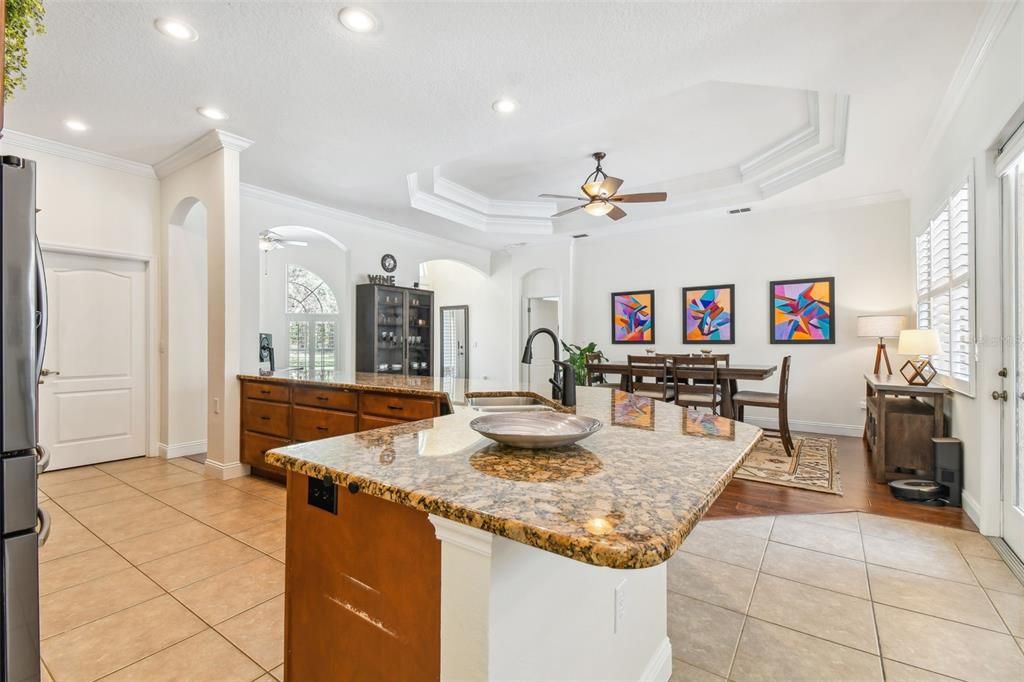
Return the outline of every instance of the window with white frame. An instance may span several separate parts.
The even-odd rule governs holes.
[[[936,329],[942,345],[942,354],[932,358],[932,363],[938,373],[948,378],[953,386],[968,393],[972,392],[973,385],[972,294],[973,260],[972,251],[973,245],[971,193],[972,183],[967,179],[946,200],[915,241],[917,298],[917,327],[923,329]]]
[[[289,349],[289,367],[303,367],[318,375],[330,375],[335,371],[337,360],[337,324],[339,309],[334,293],[322,278],[302,266],[289,264],[286,269],[286,317],[288,321]]]

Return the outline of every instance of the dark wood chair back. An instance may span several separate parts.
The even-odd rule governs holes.
[[[686,396],[715,396],[718,390],[718,368],[720,363],[718,359],[712,356],[675,356],[672,361],[672,368],[671,375],[674,383],[677,402],[684,402]]]
[[[719,363],[719,365],[729,369],[730,365],[730,354],[724,353],[726,354],[713,354],[709,357],[715,358]]]
[[[782,367],[780,372],[779,393],[779,400],[780,408],[784,413],[788,412],[788,389],[791,365],[791,356],[788,355],[783,358]]]
[[[628,355],[627,360],[629,371],[629,379],[628,386],[630,392],[634,392],[641,383],[647,390],[660,390],[663,396],[667,395],[667,389],[670,384],[668,365],[664,357],[644,355]],[[650,382],[644,381],[645,378],[651,378]]]
[[[602,352],[584,354],[585,363],[588,367],[587,369],[586,382],[588,386],[606,383],[605,375],[601,372],[595,370],[589,366],[602,363],[607,359]]]

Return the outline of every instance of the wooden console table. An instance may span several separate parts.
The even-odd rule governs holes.
[[[874,478],[879,482],[908,477],[907,473],[895,471],[896,467],[930,470],[930,447],[923,442],[933,437],[946,436],[944,408],[945,399],[952,391],[938,383],[922,386],[908,384],[901,375],[868,374],[864,375],[866,382],[866,415],[864,438],[871,452]],[[923,418],[931,421],[930,434],[924,429],[907,426]],[[895,445],[900,452],[887,453],[888,449]],[[920,399],[931,399],[931,406]],[[889,423],[900,424],[895,430]]]

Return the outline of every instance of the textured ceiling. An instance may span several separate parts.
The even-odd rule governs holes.
[[[512,239],[482,233],[410,208],[406,180],[409,172],[441,166],[474,180],[476,190],[509,199],[530,199],[537,188],[560,193],[588,172],[588,153],[602,147],[609,152],[608,168],[635,187],[727,165],[799,116],[794,91],[838,92],[850,95],[849,139],[845,165],[770,201],[825,200],[900,189],[982,10],[982,3],[382,3],[365,5],[379,17],[383,30],[373,35],[352,35],[335,19],[342,3],[85,3],[47,2],[47,33],[32,41],[28,90],[19,92],[7,108],[7,127],[142,162],[155,163],[214,126],[194,112],[198,105],[216,105],[232,115],[220,127],[256,141],[243,155],[243,181],[492,249]],[[199,42],[178,45],[152,29],[154,18],[181,17],[199,30]],[[522,109],[511,117],[494,114],[489,104],[501,94],[517,98]],[[71,134],[60,122],[75,115],[93,126],[87,134]]]

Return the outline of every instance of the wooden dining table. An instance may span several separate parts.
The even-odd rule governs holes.
[[[722,396],[721,415],[731,419],[735,417],[735,410],[733,402],[733,397],[737,391],[737,380],[762,381],[772,376],[777,370],[777,365],[743,364],[732,364],[728,367],[722,366],[718,368],[719,383]],[[616,374],[620,375],[620,390],[629,390],[629,364],[624,361],[606,361],[595,363],[586,363],[587,373]]]

